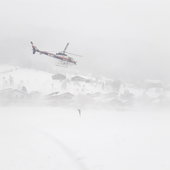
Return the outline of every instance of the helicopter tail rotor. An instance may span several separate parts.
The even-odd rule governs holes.
[[[38,48],[35,46],[34,45],[32,41],[30,42],[32,46],[33,54],[36,54],[34,53],[39,52]]]

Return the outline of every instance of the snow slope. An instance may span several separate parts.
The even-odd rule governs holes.
[[[145,81],[139,85],[116,80],[112,80],[105,78],[98,78],[80,74],[64,74],[61,72],[54,74],[38,70],[10,66],[0,65],[0,105],[9,107],[0,107],[0,132],[1,136],[0,145],[0,169],[7,170],[65,170],[143,170],[170,170],[169,158],[170,146],[169,124],[170,118],[169,112],[165,109],[169,104],[169,86],[158,81]],[[147,105],[155,105],[156,109],[151,110]],[[163,106],[160,111],[157,106]],[[140,105],[137,112],[135,108]],[[53,105],[58,107],[48,107]]]
[[[0,145],[0,169],[7,170],[52,170],[56,169],[63,170],[134,170],[152,170],[170,170],[169,154],[170,150],[170,136],[169,132],[170,126],[170,116],[168,112],[151,112],[147,111],[143,112],[135,112],[131,111],[121,112],[110,110],[83,110],[80,118],[77,110],[46,107],[27,108],[25,107],[9,107],[7,108],[0,108],[0,132],[1,136]]]
[[[61,70],[54,74],[43,71],[37,70],[6,65],[0,65],[0,97],[1,103],[5,104],[10,103],[14,104],[18,102],[22,103],[24,100],[24,104],[29,103],[35,103],[39,102],[43,105],[57,105],[76,106],[76,107],[84,105],[102,106],[121,107],[137,106],[150,105],[168,107],[170,102],[170,91],[169,84],[164,84],[160,81],[150,80],[143,81],[140,85],[136,84],[128,83],[123,81],[117,80],[113,80],[102,77],[98,77],[83,75],[80,73],[63,73]]]

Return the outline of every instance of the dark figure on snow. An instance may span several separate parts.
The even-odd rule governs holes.
[[[79,116],[81,116],[81,111],[82,110],[78,109]]]

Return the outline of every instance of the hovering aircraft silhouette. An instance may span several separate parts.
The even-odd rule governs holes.
[[[33,43],[32,41],[30,42],[32,46],[33,53],[34,55],[37,51],[39,54],[42,54],[46,55],[50,57],[52,57],[61,61],[61,64],[64,65],[72,64],[76,65],[77,63],[72,57],[68,56],[68,54],[78,56],[78,55],[66,52],[67,49],[69,45],[69,43],[67,43],[63,51],[59,52],[55,54],[47,51],[42,51],[37,48]]]

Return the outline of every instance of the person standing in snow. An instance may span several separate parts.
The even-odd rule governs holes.
[[[79,116],[81,116],[81,109],[78,109]]]

